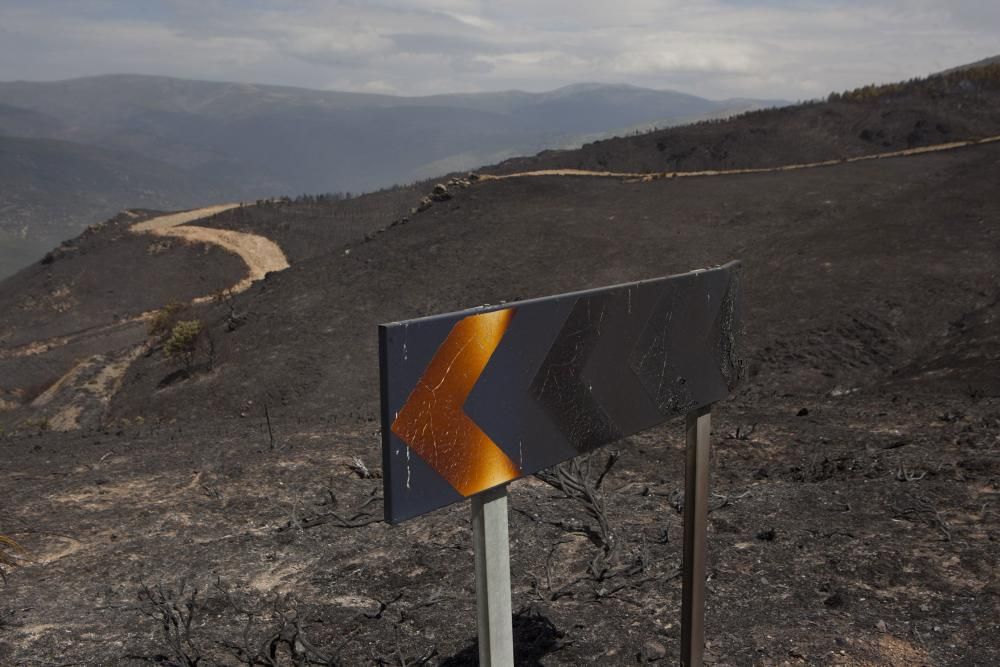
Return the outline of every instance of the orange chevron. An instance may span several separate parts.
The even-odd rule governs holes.
[[[520,469],[464,412],[463,405],[504,335],[514,314],[513,308],[468,316],[457,322],[439,348],[392,424],[391,430],[460,493],[467,497],[519,477]]]

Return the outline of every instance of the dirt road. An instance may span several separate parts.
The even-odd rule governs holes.
[[[276,243],[262,236],[247,233],[187,225],[239,206],[239,203],[229,203],[160,216],[132,225],[129,229],[134,233],[144,233],[181,239],[193,243],[215,244],[240,257],[248,267],[247,275],[227,289],[234,294],[248,289],[253,281],[261,279],[270,271],[279,271],[289,267],[285,254]],[[0,360],[10,358],[36,356],[84,338],[107,334],[151,317],[154,312],[150,311],[120,320],[114,323],[8,349],[0,349]],[[194,298],[193,303],[202,303],[212,300],[213,294]]]
[[[638,181],[648,181],[673,178],[751,174],[792,171],[830,166],[840,164],[910,156],[951,150],[967,147],[992,143],[1000,141],[1000,136],[992,136],[987,138],[946,143],[888,152],[832,160],[784,165],[774,167],[692,171],[652,172],[620,172],[573,169],[547,169],[499,175],[481,174],[479,180],[501,180],[513,178],[551,176],[621,178]]]
[[[241,206],[237,203],[231,203],[161,216],[133,225],[130,230],[135,233],[149,233],[154,235],[178,238],[189,242],[215,244],[241,257],[249,269],[248,275],[229,289],[235,294],[244,291],[256,280],[262,279],[268,272],[281,270],[288,268],[289,264],[284,253],[276,243],[262,236],[241,232],[194,226],[187,224]],[[202,302],[212,298],[209,296],[197,298],[194,302]]]

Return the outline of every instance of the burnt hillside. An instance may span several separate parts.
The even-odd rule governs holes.
[[[988,222],[1000,214],[992,189],[1000,170],[1000,146],[985,146],[940,154],[787,173],[632,183],[614,180],[549,177],[480,183],[366,243],[300,262],[237,298],[248,321],[232,333],[223,333],[225,310],[206,313],[206,319],[219,321],[217,369],[188,389],[157,393],[156,384],[172,369],[156,356],[138,362],[114,407],[116,416],[201,417],[238,414],[245,403],[269,395],[284,413],[301,419],[376,415],[377,395],[374,327],[378,322],[678,272],[740,257],[746,264],[750,358],[761,375],[753,385],[761,390],[814,392],[881,381],[939,344],[940,327],[996,300],[996,257],[1000,255],[1000,235]]]
[[[974,138],[1000,135],[1000,65],[988,64],[903,83],[880,86],[867,86],[842,93],[831,94],[829,100],[747,113],[736,117],[591,143],[572,151],[546,151],[536,156],[511,159],[485,171],[498,174],[545,169],[577,169],[633,172],[686,171],[777,166],[845,158]]]
[[[420,203],[435,181],[353,197],[307,196],[240,206],[192,224],[264,236],[283,248],[294,268],[217,307],[199,306],[213,341],[211,365],[200,380],[160,387],[174,365],[157,350],[135,363],[128,380],[137,384],[112,402],[114,415],[171,418],[188,412],[238,414],[242,403],[269,392],[299,418],[311,419],[310,397],[320,391],[351,415],[371,415],[374,388],[369,329],[381,320],[673,272],[742,257],[752,277],[765,270],[770,252],[800,258],[799,270],[825,271],[815,251],[841,253],[840,270],[858,263],[872,248],[859,241],[877,232],[909,253],[873,257],[867,275],[909,256],[914,266],[904,270],[922,272],[918,234],[941,234],[957,212],[973,221],[988,219],[989,198],[964,192],[991,177],[993,148],[983,146],[943,154],[813,170],[804,173],[714,177],[679,183],[628,184],[612,180],[551,178],[529,182],[482,182],[452,186],[444,196]],[[132,220],[120,220],[63,246],[45,261],[2,283],[0,299],[6,305],[5,347],[68,336],[87,340],[82,350],[65,344],[23,360],[7,353],[2,391],[13,406],[60,380],[84,352],[117,354],[145,341],[142,325],[108,338],[97,328],[178,301],[221,294],[243,271],[238,260],[214,262],[203,271],[187,260],[185,244],[125,233]],[[732,120],[598,143],[574,152],[525,159],[523,167],[567,166],[604,167],[588,162],[599,147],[615,158],[606,167],[629,170],[650,145],[674,137],[694,145],[731,135],[738,161],[706,148],[697,166],[715,168],[831,157],[831,137],[853,137],[871,153],[911,143],[871,143],[858,135],[896,137],[900,119],[926,115],[931,108],[960,117],[940,139],[960,139],[1000,132],[992,97],[994,67],[968,79],[954,74],[880,89],[864,88],[823,103],[745,115]],[[917,354],[931,341],[907,333],[905,345],[897,340],[894,318],[916,319],[920,307],[904,283],[888,309],[871,302],[858,311],[861,322],[829,320],[811,345],[822,347],[845,326],[846,336],[870,336],[872,340],[849,340],[843,353],[866,358],[839,365],[835,356],[795,374],[813,374],[813,385],[832,385],[875,368],[878,377],[920,363]],[[946,243],[966,243],[985,256],[977,271],[989,265],[991,227],[958,229]],[[754,338],[761,368],[781,362],[788,340]],[[985,296],[957,295],[946,321],[970,314]],[[833,274],[811,287],[819,272],[794,289],[806,294],[844,278]],[[784,312],[766,298],[761,301],[767,318],[785,322]],[[768,268],[758,284],[791,279]],[[8,425],[27,418],[26,409],[3,417]],[[336,365],[321,361],[328,346],[336,351]],[[971,288],[989,294],[988,276]],[[232,313],[240,314],[239,331],[230,331]],[[259,364],[253,359],[280,359],[283,364]],[[809,124],[825,118],[822,133]],[[856,117],[869,119],[861,132]]]

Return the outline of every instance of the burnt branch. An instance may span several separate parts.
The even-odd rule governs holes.
[[[240,642],[224,641],[218,643],[229,650],[240,663],[249,667],[280,667],[287,664],[296,667],[320,666],[335,667],[342,664],[339,660],[340,653],[353,639],[359,630],[359,626],[345,633],[340,644],[331,650],[318,647],[308,638],[297,598],[292,594],[275,594],[273,598],[252,602],[244,596],[236,596],[218,583],[217,587],[229,607],[245,618]]]
[[[590,463],[593,457],[588,457],[583,464],[577,459],[573,459],[554,468],[554,472],[537,473],[536,477],[582,504],[587,514],[596,520],[598,530],[593,532],[601,548],[587,568],[592,577],[599,581],[606,577],[618,552],[618,542],[610,524],[606,511],[604,495],[599,489],[600,484],[619,457],[618,452],[611,452],[601,472],[596,478],[592,478],[590,472]]]
[[[145,584],[141,585],[138,595],[139,601],[139,611],[159,624],[161,647],[183,667],[198,667],[203,659],[202,650],[195,642],[192,634],[192,625],[195,619],[204,610],[204,602],[198,599],[198,589],[194,588],[187,592],[187,581],[182,579],[177,591],[165,589],[160,583],[151,588]]]

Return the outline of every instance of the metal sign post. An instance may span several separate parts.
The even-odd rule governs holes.
[[[471,498],[473,539],[480,665],[484,667],[513,667],[513,644],[509,549],[507,496],[505,485],[479,493]]]
[[[686,461],[684,507],[682,615],[681,624],[681,667],[692,667],[703,665],[704,633],[704,615],[708,505],[709,491],[711,411],[709,405],[686,414]]]
[[[392,323],[379,326],[385,517],[395,524],[467,498],[471,499],[481,664],[492,667],[513,665],[513,651],[506,490],[507,484],[659,424],[674,416],[688,414],[682,637],[683,665],[700,665],[703,651],[704,580],[708,487],[710,405],[727,397],[741,378],[738,262],[680,275]]]

